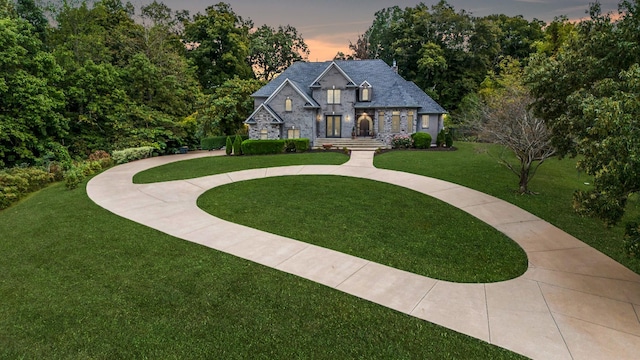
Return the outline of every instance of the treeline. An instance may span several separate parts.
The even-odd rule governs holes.
[[[265,24],[252,33],[253,23],[235,14],[228,4],[221,3],[208,7],[205,13],[191,16],[185,11],[175,11],[156,1],[139,9],[118,0],[102,0],[92,4],[85,1],[64,0],[41,6],[31,0],[0,0],[0,168],[52,161],[67,162],[76,157],[84,158],[98,150],[108,151],[152,145],[159,153],[171,152],[182,146],[194,147],[202,136],[234,134],[242,130],[242,122],[254,107],[249,95],[294,61],[307,59],[308,48],[294,27],[289,26],[271,27]]]

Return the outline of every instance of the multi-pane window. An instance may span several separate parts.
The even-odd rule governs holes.
[[[378,129],[378,133],[384,133],[385,119],[385,115],[384,111],[380,111],[378,114],[378,123],[379,127]]]
[[[327,92],[327,104],[340,104],[340,100],[341,90],[339,89],[328,89]]]
[[[263,140],[267,140],[268,138],[268,131],[267,129],[264,129],[260,130],[260,139]]]
[[[370,101],[370,89],[365,87],[366,88],[362,88],[361,91],[360,101],[366,102]]]
[[[287,139],[296,139],[300,138],[300,130],[298,129],[292,128],[294,129],[288,129]]]
[[[292,110],[292,101],[288,96],[285,101],[285,111],[287,112],[291,112]]]
[[[409,133],[413,133],[413,127],[414,115],[413,111],[409,111],[407,114],[407,132]]]
[[[392,132],[395,133],[399,133],[400,131],[400,112],[398,111],[393,111],[392,114]]]
[[[423,114],[421,117],[422,128],[424,129],[428,129],[429,127],[429,115]]]

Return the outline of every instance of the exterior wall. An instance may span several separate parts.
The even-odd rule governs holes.
[[[254,119],[256,120],[256,124],[249,126],[248,134],[250,139],[261,139],[261,132],[263,129],[267,129],[267,139],[281,139],[281,125],[277,124],[272,124],[273,118],[270,113],[262,108],[258,113],[255,114]]]
[[[288,130],[293,128],[300,129],[300,138],[309,138],[313,143],[314,135],[314,127],[315,109],[305,109],[304,106],[307,101],[292,87],[288,85],[282,88],[279,93],[274,96],[268,103],[269,107],[280,116],[284,122],[280,138],[286,139],[288,135]],[[285,102],[288,97],[292,102],[292,111],[285,111]]]
[[[426,132],[430,134],[432,138],[432,144],[435,144],[437,136],[440,131],[444,127],[443,120],[443,114],[425,114],[429,116],[429,128],[423,128],[422,119],[422,114],[419,115],[420,119],[417,125],[417,131]]]
[[[376,138],[383,141],[390,146],[392,138],[396,135],[409,135],[414,132],[416,132],[418,123],[417,118],[418,117],[417,110],[413,108],[385,108],[376,110],[376,117],[374,121],[374,128],[378,131]],[[400,111],[400,124],[398,132],[393,132],[393,111]],[[412,133],[408,132],[409,127],[408,122],[408,113],[413,110],[413,120]],[[384,127],[384,131],[380,132],[380,121],[382,121]],[[384,111],[384,117],[380,118],[380,111]]]
[[[341,126],[341,137],[346,138],[350,138],[353,129],[355,125],[355,110],[354,108],[358,87],[347,87],[348,80],[334,67],[329,70],[319,81],[321,87],[313,89],[313,98],[318,102],[321,107],[321,119],[319,123],[318,133],[320,137],[326,137],[326,124],[325,115],[339,115],[342,117]],[[340,104],[327,104],[327,90],[335,88],[341,90]]]

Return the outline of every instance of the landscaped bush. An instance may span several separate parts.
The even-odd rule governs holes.
[[[403,148],[408,148],[406,149],[413,147],[413,140],[411,136],[407,135],[395,135],[392,139],[392,146],[394,149]]]
[[[151,157],[156,148],[149,146],[144,146],[146,147],[131,148],[120,150],[113,151],[112,158],[116,164],[121,164],[136,160],[147,158]]]
[[[285,146],[285,140],[245,140],[242,144],[242,152],[247,155],[255,155],[278,154],[284,152]]]
[[[436,140],[436,145],[437,147],[441,147],[445,145],[445,132],[443,128],[437,135]]]
[[[626,225],[624,240],[624,247],[627,253],[628,254],[633,257],[640,258],[640,225],[635,222],[631,222]]]
[[[0,209],[6,208],[24,196],[30,193],[38,190],[44,187],[53,181],[54,175],[41,168],[33,167],[14,167],[16,168],[7,169],[0,171]]]
[[[226,145],[226,140],[229,136],[217,136],[205,138],[201,140],[200,145],[202,150],[215,150],[220,149]],[[242,141],[248,139],[248,135],[239,135]]]
[[[446,147],[451,148],[453,145],[453,136],[450,131],[447,131],[445,135],[445,145]]]
[[[236,135],[233,145],[233,154],[236,155],[241,155],[243,154],[241,145],[243,140],[241,138],[239,135]]]
[[[113,160],[110,154],[105,151],[101,150],[98,150],[89,155],[89,156],[88,160],[94,162],[98,162],[101,168],[101,169],[105,169],[113,165]]]
[[[418,132],[411,135],[411,136],[414,142],[414,147],[420,149],[426,149],[430,148],[432,140],[432,138],[430,134],[425,132]]]
[[[226,155],[231,155],[233,150],[233,143],[230,137],[228,135],[226,138],[226,145],[225,149]]]
[[[285,140],[286,144],[285,147],[287,152],[304,152],[308,150],[310,146],[310,142],[309,139],[303,138],[299,138],[301,139],[289,139]]]

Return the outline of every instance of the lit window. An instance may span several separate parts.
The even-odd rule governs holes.
[[[285,101],[285,111],[287,112],[291,112],[292,110],[292,101],[288,96]]]
[[[384,111],[380,111],[378,114],[378,124],[379,126],[378,133],[384,133],[385,119],[385,115]]]
[[[422,122],[422,128],[424,129],[428,129],[429,127],[429,115],[424,114],[420,117],[422,118],[421,124]]]
[[[370,89],[368,88],[362,88],[361,91],[360,101],[366,102],[370,101]]]
[[[300,138],[300,130],[298,129],[288,129],[287,139],[296,139]]]
[[[393,111],[392,116],[392,132],[395,133],[399,133],[400,131],[400,112],[398,111]]]
[[[409,111],[407,115],[407,132],[409,133],[413,133],[413,127],[414,115],[413,111]]]
[[[260,132],[260,140],[267,140],[268,138],[268,130],[266,129],[262,129]]]
[[[339,89],[328,89],[327,92],[327,104],[340,104],[340,100],[341,90]]]

